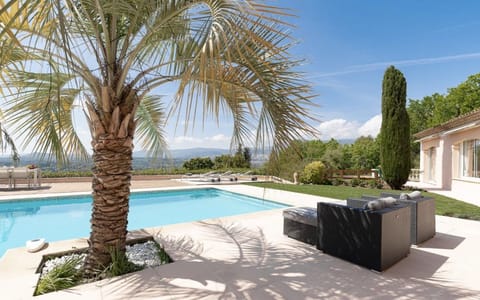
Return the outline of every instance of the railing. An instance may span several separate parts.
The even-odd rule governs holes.
[[[352,179],[356,178],[361,179],[379,179],[379,173],[378,169],[346,169],[342,170],[329,170],[327,177],[331,179]],[[420,175],[423,171],[419,169],[411,169],[410,171],[408,181],[420,182]],[[293,182],[274,176],[270,176],[270,181],[281,183],[288,183],[292,184]]]
[[[356,178],[361,179],[375,179],[379,177],[378,174],[378,170],[376,169],[346,169],[342,170],[331,170],[328,175],[329,178],[350,179]]]
[[[293,182],[284,179],[276,176],[270,176],[270,181],[271,181],[275,183],[280,183],[293,184]]]
[[[408,181],[420,182],[420,174],[423,172],[419,169],[411,169],[409,175]]]

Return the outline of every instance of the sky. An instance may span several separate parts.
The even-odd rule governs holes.
[[[419,99],[434,93],[444,94],[451,88],[466,80],[468,76],[480,72],[480,41],[478,37],[480,30],[480,1],[474,0],[421,0],[364,0],[276,0],[273,4],[290,9],[297,16],[284,18],[293,25],[291,33],[298,43],[292,50],[295,57],[305,59],[305,63],[300,68],[318,96],[312,100],[317,105],[312,112],[319,121],[313,124],[320,132],[322,140],[334,139],[353,139],[363,135],[377,136],[381,122],[381,86],[384,72],[388,66],[393,65],[403,73],[407,81],[407,99]],[[231,119],[225,118],[218,123],[208,119],[204,125],[185,132],[181,125],[177,131],[171,123],[166,129],[170,149],[198,147],[209,147],[228,148],[232,129]]]
[[[312,100],[316,106],[310,112],[320,121],[310,124],[318,129],[322,140],[337,139],[354,139],[360,136],[377,136],[381,123],[381,89],[383,74],[388,66],[393,65],[403,73],[407,81],[407,99],[419,99],[434,93],[444,94],[451,88],[466,80],[468,76],[480,72],[480,40],[478,36],[480,29],[480,1],[476,0],[362,0],[271,0],[271,4],[289,9],[294,16],[283,19],[294,26],[289,31],[297,43],[291,50],[293,57],[306,60],[299,70],[305,73],[305,78],[313,85],[313,93],[319,95]],[[198,147],[229,149],[233,126],[231,118],[223,115],[219,120],[207,119],[196,123],[185,130],[181,119],[171,118],[165,128],[169,149],[184,149]],[[83,119],[83,112],[79,112],[75,127],[85,145],[90,145],[89,131]],[[159,92],[167,97],[172,97],[173,90],[168,88]]]

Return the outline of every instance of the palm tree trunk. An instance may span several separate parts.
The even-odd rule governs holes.
[[[111,262],[110,252],[114,249],[124,254],[127,231],[132,160],[133,144],[130,137],[120,138],[105,134],[99,136],[92,141],[94,162],[92,188],[93,188],[93,204],[91,224],[90,244],[87,259],[84,266],[84,277],[90,277],[95,276]]]

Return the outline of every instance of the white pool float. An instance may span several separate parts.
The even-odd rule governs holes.
[[[28,252],[36,252],[42,249],[45,245],[45,238],[39,238],[37,239],[33,239],[26,242],[26,247]]]

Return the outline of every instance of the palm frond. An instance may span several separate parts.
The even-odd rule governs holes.
[[[0,150],[3,152],[7,151],[10,147],[12,159],[14,163],[15,166],[20,159],[20,155],[14,140],[2,123],[0,123]],[[0,119],[4,120],[3,119],[3,114],[0,110]]]
[[[257,146],[261,147],[270,142],[275,150],[285,149],[294,140],[302,139],[309,135],[316,135],[316,129],[309,125],[307,120],[315,120],[307,108],[312,105],[311,101],[312,95],[310,86],[295,69],[302,62],[293,60],[288,56],[288,51],[292,44],[288,35],[277,23],[268,22],[254,14],[244,13],[247,9],[227,10],[231,13],[226,16],[212,12],[211,26],[204,35],[208,37],[195,53],[190,54],[193,58],[181,79],[174,110],[185,112],[185,119],[189,120],[197,115],[199,110],[203,111],[205,119],[210,115],[218,116],[221,111],[228,107],[234,117],[235,126],[232,144],[245,144],[244,140],[252,130],[257,132],[256,141]],[[258,121],[257,128],[247,129],[250,118],[245,117],[247,113]],[[202,103],[200,108],[197,103]]]
[[[25,147],[34,140],[33,152],[40,154],[40,158],[56,159],[59,164],[66,163],[74,157],[84,159],[88,158],[88,153],[82,144],[73,126],[72,114],[75,99],[80,93],[79,89],[68,87],[68,83],[74,78],[70,75],[59,73],[44,73],[16,72],[14,77],[10,77],[10,84],[19,88],[20,92],[15,98],[11,98],[7,103],[8,107],[6,114],[8,122],[14,125],[16,133],[24,142]]]
[[[140,143],[143,149],[148,151],[150,156],[159,157],[167,151],[167,143],[165,139],[165,134],[162,128],[164,127],[165,121],[164,109],[159,96],[148,96],[143,99],[138,108],[136,114],[136,137]]]

